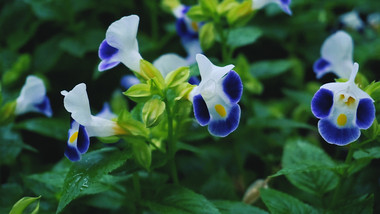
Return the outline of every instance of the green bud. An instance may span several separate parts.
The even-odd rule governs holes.
[[[31,58],[29,54],[22,54],[13,65],[12,68],[6,71],[5,72],[3,76],[2,81],[4,85],[10,85],[20,79],[21,75],[27,71],[29,69],[31,61]]]
[[[190,72],[189,67],[181,67],[171,72],[166,76],[165,80],[167,87],[174,87],[184,82],[188,79]]]
[[[210,23],[207,23],[201,27],[199,35],[200,43],[203,51],[204,51],[210,48],[214,44],[216,37],[215,27],[213,23],[212,22],[208,22]]]
[[[15,117],[15,113],[17,102],[15,101],[11,102],[9,102],[4,105],[0,110],[0,125],[3,125],[11,123],[14,119]]]
[[[252,9],[252,1],[248,0],[247,0],[236,6],[230,9],[227,15],[227,20],[230,26],[242,26],[248,22],[251,19],[255,12]]]
[[[136,162],[149,172],[152,160],[152,151],[150,147],[144,140],[139,138],[135,138],[129,139],[127,137],[126,141],[130,143],[131,143],[133,154]]]
[[[155,126],[161,121],[164,114],[165,108],[166,106],[164,102],[158,99],[154,99],[154,98],[146,102],[142,110],[142,114],[143,120],[144,121],[147,128]]]
[[[147,80],[152,79],[157,87],[162,90],[165,86],[165,81],[162,75],[158,69],[154,67],[151,63],[147,61],[142,59],[140,62],[140,67],[141,71],[140,72],[141,76]]]
[[[179,85],[175,88],[175,91],[177,96],[173,99],[177,101],[183,98],[185,98],[187,99],[191,91],[194,89],[195,85],[192,85],[188,83],[183,83]]]
[[[192,6],[186,14],[191,20],[197,22],[206,21],[210,18],[210,14],[204,13],[200,5],[194,5],[196,6]]]
[[[136,102],[144,102],[150,99],[152,95],[151,92],[151,90],[149,84],[142,83],[131,86],[126,92],[123,92],[123,94],[127,96],[132,100]]]
[[[163,9],[169,12],[171,12],[176,8],[181,5],[180,1],[178,0],[162,0],[162,3],[161,4]]]
[[[37,196],[39,197],[24,197],[22,198],[14,204],[9,214],[18,214],[23,213],[26,208],[32,204],[36,202],[36,206],[35,204],[33,211],[31,208],[30,213],[35,214],[39,212],[39,205],[41,196]]]
[[[138,136],[145,137],[143,138],[148,138],[149,134],[149,131],[142,122],[139,121],[132,118],[132,116],[128,111],[124,110],[119,116],[117,121],[118,125],[127,133],[125,135]]]
[[[199,0],[199,3],[202,10],[204,14],[210,14],[212,17],[216,12],[218,4],[218,0]]]
[[[239,5],[239,3],[235,0],[224,0],[223,2],[218,5],[217,10],[218,14],[223,15],[224,15],[230,10]]]

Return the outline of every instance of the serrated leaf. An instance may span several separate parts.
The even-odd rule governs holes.
[[[301,167],[316,166],[327,165],[325,166],[335,167],[336,165],[328,155],[321,149],[315,146],[299,140],[294,142],[288,143],[285,147],[283,156],[282,160],[282,164],[284,169],[290,169]],[[294,185],[299,188],[307,192],[317,195],[321,195],[333,189],[338,185],[339,181],[339,177],[333,172],[328,169],[324,170],[320,170],[316,172],[308,172],[292,174],[287,174],[286,176],[289,181]]]
[[[9,214],[22,214],[25,209],[34,202],[40,199],[42,197],[40,196],[36,197],[24,197],[15,203],[11,210]],[[31,214],[35,214],[38,212],[39,208],[39,200],[35,208],[31,213]]]
[[[146,206],[158,213],[173,214],[196,214],[200,213],[205,214],[220,214],[217,208],[209,201],[205,197],[194,192],[186,188],[179,186],[170,185],[166,185],[161,187],[153,196],[156,200],[143,202],[145,206]]]
[[[8,125],[10,126],[5,126],[1,127],[0,125],[0,155],[1,153],[0,165],[5,164],[11,164],[16,158],[24,147],[24,144],[20,135],[12,130],[12,126]]]
[[[121,151],[115,148],[104,148],[96,151],[87,153],[83,156],[81,161],[76,162],[71,166],[69,171],[66,176],[63,187],[62,197],[60,199],[56,213],[60,213],[69,203],[83,193],[86,189],[99,182],[102,177],[115,169],[121,166],[127,159],[131,157],[130,153],[126,151]]]
[[[253,43],[262,35],[262,31],[258,28],[254,27],[242,27],[240,28],[236,28],[230,31],[228,35],[228,37],[227,44],[232,47],[235,48],[236,48],[248,45]]]
[[[287,71],[293,66],[293,62],[290,60],[271,60],[269,61],[262,61],[251,64],[250,71],[252,75],[260,79],[273,78],[271,77],[277,76]]]
[[[353,157],[356,159],[368,158],[371,159],[379,159],[380,157],[380,147],[374,147],[366,149],[361,149],[359,150],[354,152]]]
[[[221,214],[234,214],[243,213],[262,214],[267,214],[269,213],[265,211],[253,206],[240,202],[231,201],[221,200],[215,200],[217,201],[212,201],[212,202],[219,210]]]
[[[260,191],[261,197],[264,203],[272,214],[306,214],[304,213],[313,214],[317,214],[318,212],[314,208],[291,196],[287,194],[277,191],[273,189],[261,189]]]
[[[69,124],[59,119],[49,118],[34,118],[22,122],[15,125],[16,128],[30,131],[35,132],[42,135],[64,141],[67,140],[67,131],[69,127]]]
[[[357,213],[374,213],[373,211],[374,199],[374,195],[365,195],[350,201],[344,200],[344,204],[342,204],[332,211],[332,213],[337,214]]]

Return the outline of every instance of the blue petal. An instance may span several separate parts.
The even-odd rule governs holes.
[[[330,62],[323,58],[319,58],[315,63],[314,62],[313,69],[317,76],[317,78],[320,78],[329,71],[331,64]]]
[[[318,126],[319,132],[325,141],[326,141],[331,144],[339,145],[341,146],[346,145],[358,139],[360,135],[360,131],[358,127],[346,128],[339,128],[332,123],[332,122],[327,119],[323,119],[319,121]]]
[[[197,76],[194,76],[190,77],[188,81],[190,83],[188,84],[195,85],[199,85],[200,81],[198,77]]]
[[[223,81],[223,90],[228,97],[230,99],[231,103],[237,103],[240,99],[242,95],[243,87],[243,85],[239,75],[234,71],[231,70],[226,76]]]
[[[117,62],[111,62],[104,60],[99,64],[98,69],[100,71],[102,71],[110,69],[118,65],[121,62],[115,61]]]
[[[375,107],[371,99],[367,98],[359,100],[359,104],[357,110],[356,117],[357,115],[356,122],[357,126],[362,129],[366,129],[370,127],[372,124],[375,118]]]
[[[189,28],[189,26],[187,24],[185,19],[183,18],[178,18],[176,22],[176,27],[177,33],[180,37],[192,39],[198,38],[198,33]]]
[[[210,119],[210,115],[206,104],[202,96],[200,94],[193,97],[193,108],[195,117],[200,125],[203,126],[207,125],[209,123]]]
[[[333,95],[332,91],[323,88],[319,90],[318,90],[314,96],[311,102],[311,108],[312,112],[316,117],[321,119],[327,117],[330,113],[333,103]]]
[[[103,40],[103,41],[100,45],[98,53],[100,59],[104,60],[108,60],[112,58],[115,54],[117,54],[119,50],[118,49],[113,47],[108,44],[106,40]]]
[[[72,146],[68,144],[66,148],[64,153],[67,158],[71,161],[76,162],[74,161],[79,161],[81,159],[80,154],[76,147]]]
[[[235,104],[231,109],[226,119],[224,120],[214,120],[210,121],[208,128],[209,131],[212,135],[220,137],[224,137],[228,135],[232,132],[238,127],[240,119],[241,112],[239,104]]]
[[[77,147],[78,151],[82,154],[86,152],[88,152],[87,151],[89,147],[90,142],[88,134],[84,126],[80,125],[79,127],[78,134],[77,143]]]
[[[35,105],[35,106],[38,110],[39,111],[44,114],[48,117],[51,117],[52,115],[52,111],[49,98],[46,96],[45,96],[43,101],[40,103]]]

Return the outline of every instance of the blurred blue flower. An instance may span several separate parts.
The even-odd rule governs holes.
[[[215,136],[224,137],[228,135],[238,127],[241,113],[240,106],[237,104],[240,100],[242,94],[243,86],[240,77],[235,71],[231,70],[234,66],[233,65],[229,65],[222,67],[215,66],[207,57],[201,54],[197,54],[196,58],[200,72],[201,78],[200,84],[194,88],[190,94],[190,98],[193,102],[193,108],[195,117],[200,125],[203,126],[208,125],[208,129],[211,134]]]
[[[153,62],[154,67],[156,67],[160,72],[164,78],[166,77],[168,73],[175,70],[180,67],[184,67],[189,65],[189,63],[183,58],[176,54],[172,53],[170,53],[162,55]]]
[[[317,78],[321,78],[324,75],[329,72],[333,72],[340,78],[344,78],[349,79],[352,68],[353,62],[352,58],[353,52],[353,43],[352,39],[350,35],[343,31],[337,31],[337,32],[329,36],[324,42],[321,49],[321,57],[314,64],[313,68]]]
[[[291,4],[291,0],[252,0],[252,8],[253,10],[257,10],[262,8],[271,3],[274,3],[280,6],[280,7],[286,14],[291,15],[292,15],[292,11],[290,9],[289,5]]]
[[[125,75],[121,78],[120,83],[123,88],[127,90],[128,89],[132,86],[140,83],[140,81],[135,75],[129,74],[127,75]]]
[[[340,16],[339,19],[340,24],[344,27],[348,28],[361,32],[364,30],[364,23],[360,17],[358,12],[354,10]]]
[[[140,61],[142,58],[139,52],[137,39],[136,38],[138,27],[139,21],[139,17],[136,15],[129,15],[131,16],[126,16],[117,21],[113,22],[109,27],[106,32],[106,37],[100,45],[98,53],[99,56],[102,61],[100,63],[98,67],[98,71],[102,71],[110,69],[116,66],[121,62],[130,69],[139,73],[140,69]]]
[[[354,81],[358,71],[358,65],[356,62],[353,66],[350,78],[347,82],[339,83],[330,83],[322,85],[320,89],[315,94],[311,102],[311,110],[316,117],[320,119],[318,123],[318,130],[324,140],[331,144],[339,145],[341,146],[346,145],[358,139],[360,135],[360,129],[368,129],[372,124],[375,118],[375,108],[371,97],[357,86]]]
[[[30,112],[38,112],[50,117],[52,116],[52,111],[49,98],[46,95],[46,89],[44,84],[42,80],[35,76],[31,75],[28,76],[24,85],[21,90],[20,94],[16,101],[16,106],[15,115],[19,115]]]
[[[88,97],[86,90],[86,85],[83,83],[76,85],[70,92],[62,91],[61,94],[64,95],[64,106],[67,111],[71,113],[72,122],[68,134],[69,134],[65,153],[66,157],[72,161],[76,161],[80,160],[80,155],[86,152],[88,148],[89,144],[89,137],[95,136],[98,137],[105,137],[118,135],[125,134],[125,131],[114,121],[110,119],[102,117],[102,114],[95,116],[91,115],[90,107]]]

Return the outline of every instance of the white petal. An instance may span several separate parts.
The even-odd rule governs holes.
[[[195,58],[197,54],[199,54],[203,52],[201,48],[200,43],[198,39],[184,39],[183,38],[182,43],[188,55],[186,59],[188,64],[190,65],[196,62],[196,58]]]
[[[28,76],[19,96],[16,101],[17,103],[16,107],[16,111],[15,113],[19,115],[24,113],[34,111],[38,111],[34,105],[42,102],[46,94],[46,89],[42,80],[35,76],[32,75]]]
[[[359,15],[357,11],[353,11],[346,13],[340,16],[339,18],[342,24],[348,27],[353,29],[358,30],[363,28],[364,24]]]
[[[64,91],[60,93],[65,96],[64,99],[64,107],[65,107],[67,111],[71,113],[71,117],[80,124],[85,126],[89,124],[91,120],[91,115],[88,97],[86,90],[86,85],[83,83],[76,85],[70,92]]]
[[[105,137],[117,135],[117,128],[118,126],[116,122],[110,120],[95,116],[91,116],[90,123],[89,123],[85,126],[88,133],[90,137],[94,136],[99,137]]]
[[[325,59],[333,64],[341,62],[341,61],[350,60],[352,61],[353,43],[352,38],[346,32],[342,31],[338,31],[327,38],[324,42],[321,49],[321,56]],[[350,71],[347,72],[350,73]]]
[[[267,4],[272,3],[277,1],[273,0],[252,0],[252,9],[260,9],[267,5]]]
[[[174,16],[178,19],[179,18],[181,18],[185,16],[185,14],[183,12],[185,8],[185,7],[184,5],[180,5],[176,7],[173,11]]]
[[[164,78],[165,78],[168,73],[175,70],[180,67],[187,66],[189,66],[188,65],[187,61],[183,58],[176,54],[170,53],[169,53],[161,56],[153,62],[153,65],[160,71]]]
[[[221,78],[231,70],[234,66],[235,65],[228,65],[223,67],[215,66],[207,57],[202,54],[197,54],[196,57],[201,77],[201,82],[200,84],[207,82],[210,78],[215,80],[219,80]]]

